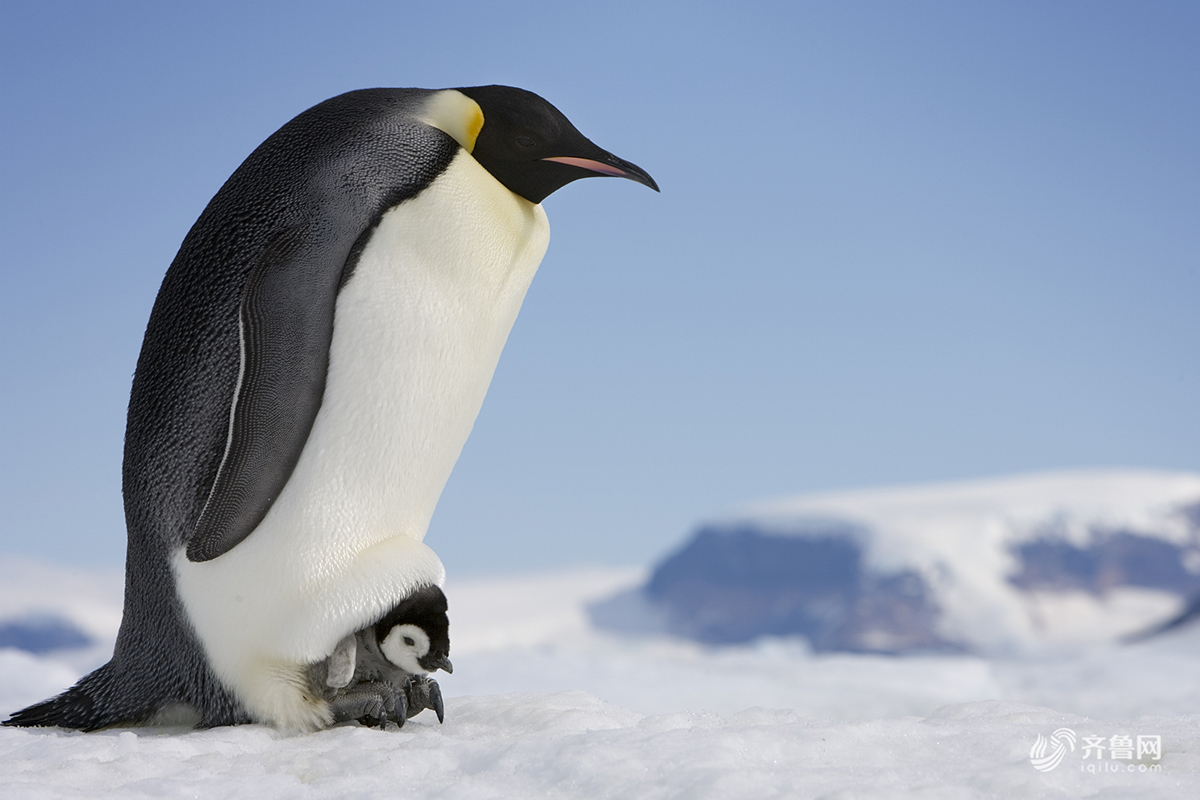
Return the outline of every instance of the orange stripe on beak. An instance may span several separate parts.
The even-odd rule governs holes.
[[[562,157],[548,157],[543,160],[556,162],[574,166],[605,175],[621,177],[628,177],[628,173],[620,168],[590,159],[564,156]]]

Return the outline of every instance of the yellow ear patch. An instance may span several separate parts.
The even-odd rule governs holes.
[[[436,92],[430,96],[421,116],[422,121],[446,133],[456,140],[468,153],[472,152],[477,138],[484,123],[483,112],[476,102],[456,90],[449,89]]]

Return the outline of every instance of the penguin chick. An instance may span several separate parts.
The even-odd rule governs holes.
[[[433,710],[441,723],[445,718],[440,686],[426,675],[439,669],[450,672],[447,604],[443,592],[435,585],[418,590],[399,604],[380,621],[344,638],[328,658],[310,666],[310,686],[328,702],[334,723],[354,720],[373,726],[385,727],[389,719],[399,726],[426,708]]]
[[[378,651],[389,663],[412,675],[424,675],[439,669],[451,674],[453,669],[448,657],[450,649],[449,635],[448,604],[443,592],[438,586],[428,586],[417,591],[400,603],[371,628]]]

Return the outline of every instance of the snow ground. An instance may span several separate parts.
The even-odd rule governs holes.
[[[644,580],[640,570],[593,569],[450,582],[453,675],[438,677],[447,698],[444,726],[425,713],[391,733],[346,726],[299,737],[256,725],[201,731],[139,729],[83,734],[54,730],[0,729],[0,784],[4,798],[189,797],[212,798],[441,797],[830,798],[1191,797],[1200,783],[1200,629],[1129,647],[1109,646],[1038,660],[812,654],[793,641],[764,641],[748,647],[714,649],[676,640],[596,633],[587,623],[586,604]],[[34,611],[59,613],[105,643],[87,650],[40,656],[0,649],[0,709],[8,712],[51,695],[106,659],[119,620],[121,575],[0,559],[0,619]],[[1076,733],[1076,747],[1050,772],[1039,772],[1029,761],[1035,741],[1065,727]],[[1162,759],[1113,760],[1108,750],[1114,736],[1160,736]],[[1088,740],[1107,749],[1083,753]]]

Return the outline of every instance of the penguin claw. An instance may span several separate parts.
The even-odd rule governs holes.
[[[404,690],[398,690],[393,693],[394,701],[394,712],[393,717],[398,727],[402,728],[410,715],[410,705],[409,700]]]
[[[383,730],[392,722],[399,728],[404,727],[406,721],[426,709],[432,710],[440,723],[444,723],[444,702],[440,687],[436,681],[424,676],[416,676],[408,679],[401,686],[385,681],[364,681],[345,690],[338,699],[332,701],[335,722],[355,720],[362,725]]]
[[[426,708],[434,711],[440,723],[444,723],[444,705],[440,687],[436,681],[427,677],[421,676],[410,679],[405,686],[405,692],[408,704],[408,716],[412,717]]]
[[[444,708],[442,694],[439,686],[436,681],[430,680],[429,685],[430,699],[432,703],[430,707],[434,710],[440,725],[444,723]]]

